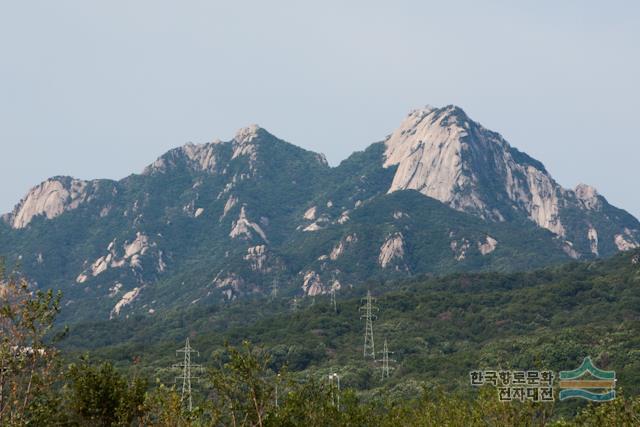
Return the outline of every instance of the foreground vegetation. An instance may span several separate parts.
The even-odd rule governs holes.
[[[404,425],[451,426],[500,425],[561,426],[586,425],[640,425],[640,405],[636,375],[640,270],[634,253],[603,262],[568,266],[531,273],[511,275],[462,275],[439,279],[419,279],[394,286],[370,284],[384,299],[378,333],[396,332],[393,342],[399,364],[391,379],[382,385],[374,368],[357,356],[361,324],[352,321],[359,296],[342,297],[337,315],[328,304],[308,302],[296,312],[283,314],[277,302],[249,316],[251,303],[212,308],[191,331],[204,351],[200,360],[207,368],[194,385],[194,409],[189,412],[168,368],[170,360],[147,363],[163,345],[175,350],[176,341],[143,351],[139,333],[160,334],[141,319],[82,330],[106,335],[90,357],[80,351],[83,337],[72,330],[65,340],[59,341],[65,331],[55,328],[54,320],[60,309],[60,296],[50,292],[32,291],[20,275],[0,276],[0,425],[123,425],[189,426],[194,425],[281,426]],[[614,402],[597,404],[553,403],[501,403],[492,388],[474,389],[468,386],[465,372],[478,367],[551,368],[574,363],[588,351],[592,351],[600,367],[616,369],[624,390]],[[207,340],[200,329],[217,323],[226,315],[228,324]],[[167,328],[169,335],[180,333],[173,314],[157,325]],[[337,371],[343,379],[341,389],[327,378],[327,373]],[[133,334],[118,345],[108,344],[109,339],[117,341],[126,333]],[[246,343],[241,337],[250,336],[257,346]],[[190,319],[182,319],[182,337]],[[431,351],[420,351],[419,344],[430,345]],[[63,355],[56,349],[67,342]],[[385,292],[375,286],[390,286]]]

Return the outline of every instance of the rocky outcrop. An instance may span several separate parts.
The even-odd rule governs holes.
[[[310,296],[314,296],[319,295],[325,293],[324,286],[320,276],[314,271],[308,271],[304,274],[302,287],[304,294]]]
[[[304,219],[312,221],[316,219],[317,206],[312,206],[306,211],[305,212],[303,216]]]
[[[628,232],[624,234],[616,234],[614,237],[614,242],[619,251],[626,251],[634,249],[640,247],[640,244],[636,241],[630,236],[631,232]]]
[[[222,271],[213,279],[212,283],[214,287],[222,291],[223,295],[229,300],[236,297],[242,290],[245,286],[245,280],[239,275],[235,273],[230,273]]]
[[[87,200],[87,187],[89,183],[85,181],[64,177],[59,177],[50,179],[31,189],[25,197],[6,218],[11,227],[17,229],[24,228],[31,222],[34,217],[42,215],[48,219],[52,219],[62,214],[63,212],[75,209]]]
[[[251,270],[264,273],[268,271],[267,265],[267,249],[266,245],[258,245],[247,249],[247,254],[243,256],[243,259],[248,262]]]
[[[404,260],[405,251],[404,242],[402,233],[397,232],[388,237],[380,248],[378,259],[378,262],[381,268],[386,268],[393,263]]]
[[[505,221],[521,216],[550,231],[563,240],[579,240],[574,236],[588,234],[589,246],[577,248],[567,244],[567,253],[580,255],[581,251],[599,254],[595,237],[602,241],[605,231],[620,225],[619,220],[626,216],[625,222],[637,224],[637,220],[624,213],[612,215],[603,212],[614,210],[593,187],[581,183],[573,190],[562,188],[550,175],[541,163],[512,147],[498,134],[471,120],[459,107],[450,106],[442,108],[427,107],[412,111],[395,131],[386,139],[383,168],[397,167],[388,192],[413,189],[457,209],[494,221]],[[618,238],[608,233],[615,241],[618,248],[630,248],[640,236],[635,224],[631,235],[620,233]],[[602,219],[609,222],[609,226],[585,228],[588,216],[602,211]]]
[[[412,111],[394,133],[385,142],[386,147],[384,167],[398,165],[389,192],[407,189],[413,189],[443,202],[456,209],[472,213],[484,218],[500,221],[511,215],[506,208],[495,203],[496,195],[511,201],[514,208],[525,212],[528,217],[542,227],[562,236],[565,232],[559,219],[558,195],[559,187],[551,178],[541,164],[514,150],[497,134],[470,120],[462,110],[454,106],[439,109],[428,107]],[[502,194],[492,194],[497,190]]]
[[[199,144],[189,143],[170,151],[145,168],[143,172],[144,175],[150,175],[154,173],[164,173],[171,168],[178,166],[182,161],[190,169],[194,171],[212,173],[216,172],[217,161],[216,157],[217,145],[221,143],[217,141],[212,143]]]
[[[107,248],[107,254],[100,257],[93,262],[89,268],[78,275],[76,279],[76,283],[84,283],[91,277],[96,277],[110,268],[119,268],[127,266],[133,269],[142,269],[142,258],[151,248],[155,248],[157,244],[150,242],[149,237],[138,231],[134,240],[123,244],[121,250],[116,247],[116,240],[111,241]],[[162,252],[159,250],[157,268],[159,272],[163,272],[166,267],[166,265],[162,259]]]
[[[357,242],[357,234],[351,234],[342,239],[341,239],[339,243],[334,247],[328,256],[328,258],[334,261],[338,259],[345,251],[348,246]]]
[[[483,256],[487,255],[491,253],[496,249],[498,242],[497,240],[490,236],[486,236],[485,241],[483,242],[478,242],[478,248],[480,252]]]
[[[463,261],[467,257],[467,252],[471,246],[471,244],[469,240],[465,238],[462,238],[458,240],[454,240],[450,242],[450,247],[454,255],[455,261]]]
[[[124,294],[123,296],[116,304],[113,308],[110,314],[110,319],[112,319],[120,314],[120,311],[126,306],[131,304],[134,300],[138,298],[141,288],[137,287],[132,290]]]
[[[570,257],[574,259],[578,259],[582,256],[581,255],[578,251],[575,250],[574,245],[573,243],[569,241],[565,241],[562,247],[563,251]]]
[[[590,243],[591,251],[593,255],[599,256],[599,252],[598,245],[599,243],[597,230],[592,226],[590,226],[587,233],[587,237]]]
[[[225,203],[223,210],[223,213],[220,219],[221,221],[233,207],[235,207],[238,202],[238,199],[234,196],[232,195],[231,194]]]
[[[249,220],[246,214],[245,206],[242,206],[238,219],[234,221],[229,236],[234,239],[240,238],[241,239],[250,240],[254,239],[254,235],[258,235],[263,241],[268,242],[267,236],[259,225]]]

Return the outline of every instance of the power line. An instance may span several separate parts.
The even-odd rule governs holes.
[[[370,357],[375,360],[375,351],[373,329],[373,320],[377,320],[377,316],[372,312],[379,311],[377,307],[373,306],[375,299],[371,297],[371,292],[367,290],[367,296],[363,299],[365,302],[364,306],[360,307],[360,311],[364,311],[364,315],[361,315],[361,319],[365,318],[365,329],[363,351],[364,358]]]
[[[191,361],[191,354],[196,353],[199,357],[199,352],[190,347],[189,338],[186,338],[185,346],[175,352],[178,356],[180,352],[184,354],[183,362],[173,365],[173,368],[177,368],[182,370],[182,375],[177,377],[175,381],[182,380],[181,404],[187,399],[188,411],[192,412],[192,391],[191,384],[192,380],[198,380],[198,377],[193,375],[193,371],[201,372],[202,367],[198,364],[193,364]]]

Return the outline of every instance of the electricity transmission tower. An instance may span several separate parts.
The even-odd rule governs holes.
[[[278,290],[278,285],[277,278],[274,278],[273,280],[271,292],[271,297],[274,301],[277,296]]]
[[[297,297],[294,296],[293,300],[292,301],[292,311],[297,312],[299,303]]]
[[[335,314],[336,312],[337,314],[337,307],[336,296],[336,292],[335,288],[332,287],[331,290],[331,305],[333,306]]]
[[[329,376],[332,400],[334,405],[340,410],[340,376],[336,373],[330,373]],[[336,391],[337,388],[337,393]]]
[[[198,364],[193,364],[191,361],[191,354],[194,353],[199,356],[199,352],[190,347],[189,338],[186,338],[185,346],[182,348],[176,351],[176,354],[183,353],[184,357],[183,362],[172,366],[182,370],[182,375],[177,377],[175,381],[182,380],[181,402],[187,401],[188,410],[192,412],[192,394],[191,383],[192,379],[197,381],[198,377],[193,375],[193,371],[199,373],[202,367]]]
[[[389,378],[390,374],[390,372],[393,368],[389,366],[390,361],[391,362],[395,362],[395,360],[394,359],[390,359],[389,356],[393,352],[389,352],[387,342],[385,338],[382,354],[382,359],[380,360],[382,363],[382,380],[386,379],[384,378]]]
[[[371,356],[375,361],[375,353],[373,329],[373,320],[377,320],[377,316],[373,312],[378,310],[378,308],[372,305],[375,300],[371,295],[369,290],[366,297],[362,299],[365,301],[364,305],[359,309],[365,313],[361,315],[361,319],[365,319],[365,330],[363,352],[364,358]]]

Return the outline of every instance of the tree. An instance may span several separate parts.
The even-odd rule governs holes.
[[[87,356],[80,358],[80,363],[69,365],[68,376],[71,382],[68,386],[68,404],[76,420],[82,424],[96,424],[100,426],[113,426],[117,425],[128,426],[136,418],[142,415],[145,392],[147,385],[146,381],[135,377],[130,383],[123,375],[117,372],[111,363],[106,363],[96,366],[91,365]]]
[[[264,426],[267,413],[275,408],[275,382],[279,379],[268,370],[270,359],[265,350],[251,346],[246,340],[240,350],[230,346],[226,346],[226,352],[218,356],[218,368],[211,370],[209,377],[213,390],[214,418],[224,425],[241,426]]]
[[[59,311],[61,294],[55,294],[50,290],[46,292],[31,290],[28,281],[15,272],[5,277],[4,261],[0,260],[0,425],[21,425],[46,420],[52,423],[55,414],[59,414],[60,397],[53,392],[53,385],[59,378],[59,366],[57,362],[57,351],[44,340],[53,326],[54,320]]]

